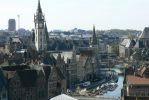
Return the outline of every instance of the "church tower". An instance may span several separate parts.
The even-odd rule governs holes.
[[[40,52],[43,51],[47,50],[47,44],[49,36],[48,38],[48,36],[47,27],[45,22],[45,18],[42,12],[41,5],[40,4],[40,0],[38,0],[38,6],[36,14],[34,16],[35,30],[35,44],[36,50]]]
[[[93,33],[90,43],[90,47],[93,47],[98,45],[98,40],[97,39],[95,30],[95,26],[93,26]]]
[[[97,39],[95,31],[95,26],[93,26],[93,34],[92,41],[92,45],[97,45]]]

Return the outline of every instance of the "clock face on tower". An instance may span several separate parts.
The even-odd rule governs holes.
[[[39,28],[42,28],[43,26],[43,24],[41,23],[39,23]]]

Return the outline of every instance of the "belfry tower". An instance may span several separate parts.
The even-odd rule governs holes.
[[[38,6],[36,14],[34,16],[35,30],[35,44],[36,50],[40,52],[43,51],[47,50],[48,39],[49,39],[47,28],[44,15],[43,15],[40,3],[40,0],[38,0]]]

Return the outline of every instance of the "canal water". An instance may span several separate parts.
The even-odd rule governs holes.
[[[109,91],[102,96],[102,97],[107,98],[117,98],[121,97],[121,90],[123,87],[123,83],[124,77],[120,75],[118,78],[118,80],[117,84],[118,84],[117,88],[113,91]],[[72,52],[70,51],[68,52],[62,52],[61,54],[62,58],[64,56],[65,63],[67,60],[67,58],[71,58],[72,56]],[[54,55],[55,58],[56,56],[56,59],[58,54],[56,53],[52,54]],[[98,96],[97,95],[97,97],[98,97]]]
[[[109,91],[105,94],[102,96],[104,97],[107,98],[105,97],[113,98],[117,98],[121,97],[121,90],[123,87],[123,83],[124,77],[123,76],[119,76],[117,84],[118,84],[117,89],[116,87],[115,91]]]

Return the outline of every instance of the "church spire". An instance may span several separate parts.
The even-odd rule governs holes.
[[[38,4],[37,13],[42,13],[41,5],[40,4],[40,0],[38,0]]]
[[[93,34],[92,41],[92,45],[97,45],[97,39],[95,31],[95,25],[93,25]]]
[[[47,26],[45,21],[45,25],[44,29],[46,37],[46,41],[48,45],[49,42],[49,36]]]

